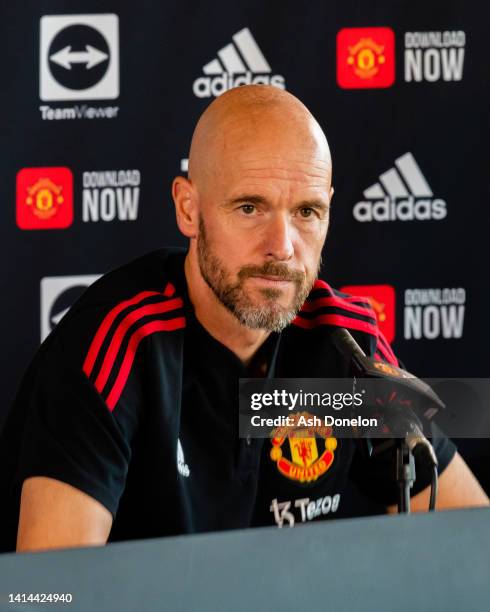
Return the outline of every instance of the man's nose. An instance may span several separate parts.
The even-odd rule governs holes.
[[[292,258],[294,254],[294,249],[292,237],[293,228],[291,228],[289,220],[285,215],[278,214],[273,216],[268,225],[265,238],[265,245],[266,257],[279,261],[286,261]]]

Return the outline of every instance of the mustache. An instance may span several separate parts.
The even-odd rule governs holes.
[[[257,276],[263,276],[274,277],[278,280],[291,281],[300,284],[304,282],[306,274],[298,270],[290,269],[287,264],[276,262],[267,262],[260,266],[251,265],[242,267],[239,271],[237,276],[241,280]]]

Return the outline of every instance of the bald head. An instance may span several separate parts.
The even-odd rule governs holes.
[[[193,135],[189,158],[189,177],[198,189],[204,189],[211,182],[220,177],[230,163],[235,163],[240,158],[263,160],[268,156],[279,159],[284,152],[292,154],[297,151],[298,155],[324,166],[328,182],[331,177],[331,159],[328,144],[321,127],[304,104],[291,94],[274,86],[260,85],[248,85],[231,89],[216,99],[204,112],[198,122]]]
[[[232,89],[215,100],[202,115],[194,131],[189,160],[189,178],[175,177],[172,188],[179,228],[191,241],[186,262],[186,276],[193,304],[200,309],[200,317],[230,342],[234,334],[226,333],[227,317],[234,317],[232,322],[250,330],[281,330],[294,318],[315,280],[329,223],[329,211],[332,194],[330,152],[324,133],[307,108],[294,96],[273,86],[250,85]],[[227,313],[220,318],[218,312]]]

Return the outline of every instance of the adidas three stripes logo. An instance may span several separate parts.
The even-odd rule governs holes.
[[[201,98],[216,97],[231,88],[247,84],[266,84],[285,89],[285,78],[281,75],[274,75],[270,65],[256,41],[249,28],[245,27],[232,36],[232,41],[221,48],[217,52],[217,57],[205,64],[202,69],[204,75],[196,79],[193,84],[193,91],[196,96]]]
[[[219,59],[215,59],[203,66],[203,71],[205,75],[215,75],[224,73],[233,74],[243,73],[250,71],[253,73],[271,73],[271,68],[257,44],[249,29],[244,28],[232,36],[232,39],[235,44],[231,43],[219,50],[217,54]]]
[[[395,160],[396,169],[392,168],[380,175],[380,183],[376,183],[364,191],[363,194],[366,198],[373,199],[383,198],[387,195],[392,198],[402,198],[412,195],[416,197],[432,197],[433,193],[412,154],[408,152]]]

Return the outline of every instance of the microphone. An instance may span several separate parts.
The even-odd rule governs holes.
[[[338,328],[331,332],[334,345],[348,361],[355,377],[383,380],[384,383],[388,382],[389,395],[388,400],[384,402],[377,396],[375,404],[384,408],[384,425],[391,436],[402,439],[396,444],[396,477],[399,491],[398,512],[410,513],[410,490],[415,480],[415,459],[430,461],[432,475],[430,492],[429,511],[435,511],[438,483],[438,462],[433,447],[424,435],[422,425],[416,413],[410,409],[412,404],[424,419],[430,421],[445,406],[431,387],[404,369],[379,361],[367,356],[346,328]],[[364,436],[368,457],[379,453],[386,448],[386,444],[381,444],[375,450],[371,439]],[[408,393],[414,401],[399,400]],[[386,394],[386,384],[384,390]]]
[[[433,448],[423,432],[423,428],[419,416],[430,422],[439,411],[444,408],[444,404],[431,387],[406,370],[384,362],[379,361],[367,356],[347,329],[343,328],[336,328],[331,333],[334,345],[349,362],[353,374],[356,378],[379,379],[382,384],[383,393],[388,399],[383,402],[380,398],[376,398],[376,404],[385,417],[385,425],[394,437],[402,437],[412,453],[419,446],[424,448],[428,457],[433,465],[437,466],[437,458]],[[412,397],[410,401],[398,399],[404,396]]]

